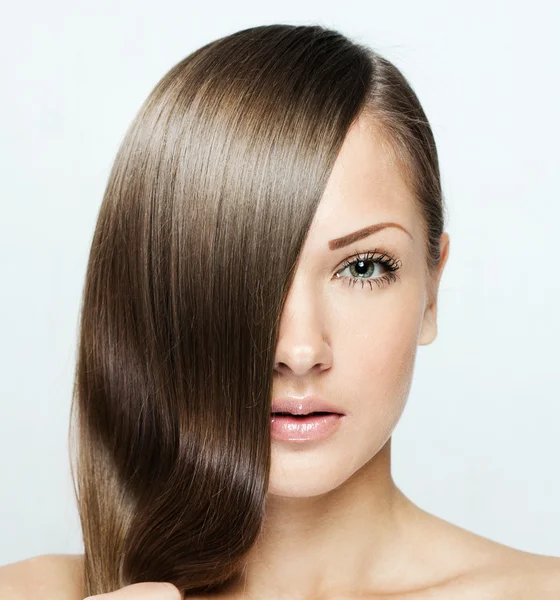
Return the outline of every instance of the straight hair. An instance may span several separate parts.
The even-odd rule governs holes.
[[[305,238],[350,125],[365,111],[374,118],[380,139],[390,150],[413,194],[426,234],[426,271],[431,274],[439,263],[439,239],[444,227],[444,210],[436,148],[430,125],[414,92],[399,70],[375,51],[323,26],[275,24],[245,29],[205,44],[170,69],[150,93],[124,135],[108,178],[91,245],[81,305],[69,434],[72,476],[84,543],[84,589],[87,596],[110,592],[130,584],[148,581],[170,581],[187,595],[219,591],[242,569],[244,558],[258,540],[264,521],[271,457],[270,417],[273,374],[280,319]]]

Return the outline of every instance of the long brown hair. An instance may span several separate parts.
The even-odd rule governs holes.
[[[436,148],[431,129],[417,97],[399,70],[375,51],[323,26],[277,24],[246,29],[206,44],[179,62],[157,83],[126,132],[109,175],[91,246],[83,294],[70,428],[70,445],[76,448],[76,464],[71,466],[85,549],[84,593],[94,596],[142,581],[171,581],[188,595],[218,590],[242,567],[244,558],[257,539],[263,522],[271,456],[270,409],[275,352],[282,310],[310,224],[347,131],[364,110],[373,116],[413,192],[426,232],[426,270],[434,270],[439,262],[439,239],[445,223]]]

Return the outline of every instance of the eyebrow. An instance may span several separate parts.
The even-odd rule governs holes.
[[[329,250],[337,250],[363,238],[367,237],[387,227],[395,227],[400,229],[406,233],[411,239],[413,239],[411,235],[405,227],[397,223],[389,222],[384,222],[369,226],[344,236],[329,241]]]

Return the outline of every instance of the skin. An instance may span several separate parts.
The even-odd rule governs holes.
[[[348,592],[402,586],[402,568],[412,584],[426,575],[421,556],[411,556],[410,533],[416,531],[419,514],[399,490],[391,477],[390,456],[391,436],[404,410],[411,385],[417,346],[430,344],[437,336],[437,301],[429,302],[428,290],[439,283],[449,252],[449,234],[443,233],[440,242],[442,256],[439,269],[428,282],[424,264],[426,243],[419,214],[398,168],[380,142],[371,117],[362,116],[349,131],[338,156],[307,237],[281,322],[274,395],[314,393],[346,412],[345,422],[333,436],[315,444],[273,443],[266,530],[252,553],[240,586],[250,598],[307,600],[336,590]],[[363,257],[368,251],[376,257],[386,253],[400,262],[399,279],[380,288],[376,283],[350,286],[344,277],[381,278],[388,270],[381,264],[366,263],[366,269],[340,268],[358,252]],[[405,228],[388,227],[343,248],[330,250],[328,241],[379,222],[394,222]]]
[[[522,570],[519,552],[463,530],[420,509],[397,488],[391,476],[391,436],[406,406],[418,346],[431,344],[437,336],[437,290],[449,253],[449,234],[440,237],[441,262],[432,275],[425,270],[426,246],[421,217],[396,163],[384,147],[372,116],[363,115],[350,129],[339,154],[305,242],[280,325],[273,396],[315,394],[347,413],[342,427],[326,440],[308,445],[273,441],[267,515],[262,537],[249,554],[244,571],[228,592],[227,598],[287,600],[405,597],[421,598],[424,593],[441,591],[444,595],[491,584],[496,593],[505,562]],[[341,267],[357,252],[364,256],[368,251],[378,256],[385,252],[400,262],[399,279],[382,287],[358,283],[354,287],[335,275],[378,278],[387,273],[385,266],[369,264],[367,271]],[[336,250],[329,249],[329,241],[380,222],[394,222],[405,228],[387,227],[368,237]]]
[[[249,597],[308,599],[334,591],[369,590],[394,586],[397,570],[403,568],[412,581],[421,575],[411,576],[412,561],[409,533],[415,530],[418,514],[391,478],[391,435],[404,410],[411,385],[417,346],[430,344],[437,336],[437,301],[428,302],[430,286],[437,286],[449,253],[449,234],[441,235],[441,263],[431,282],[425,272],[425,243],[421,218],[396,164],[380,142],[371,117],[362,116],[349,131],[333,169],[307,237],[281,321],[274,395],[314,393],[346,412],[345,424],[329,439],[307,446],[273,441],[266,530],[251,555],[241,586]],[[388,268],[370,263],[366,273],[347,267],[340,271],[345,260],[369,252],[375,257],[385,253],[400,261],[399,279],[388,285],[348,284],[348,279],[336,278],[336,272],[345,277],[381,278]],[[328,241],[382,221],[400,224],[409,234],[393,226],[337,250],[330,250]]]
[[[183,594],[173,584],[165,582],[147,582],[141,583],[133,584],[111,593],[87,597],[85,600],[93,598],[111,600],[183,600]]]
[[[424,268],[426,242],[410,191],[382,145],[371,117],[362,116],[348,133],[311,226],[282,317],[276,362],[273,396],[315,394],[347,413],[343,424],[336,433],[323,442],[301,444],[273,442],[266,520],[261,538],[249,554],[242,574],[220,598],[232,600],[345,600],[357,598],[402,600],[488,598],[509,600],[560,597],[560,559],[521,552],[467,531],[420,509],[397,488],[391,476],[391,436],[405,408],[411,384],[417,347],[431,344],[437,336],[437,288],[449,254],[449,235],[445,232],[440,238],[441,260],[438,270],[428,277]],[[357,284],[353,288],[335,274],[374,279],[386,274],[384,265],[369,263],[368,273],[343,266],[344,260],[376,250],[374,258],[385,252],[401,262],[397,280],[382,287]],[[101,596],[107,600],[178,600],[181,596],[177,589],[149,588],[150,584],[138,584]],[[44,569],[45,577],[54,577],[54,564],[60,564],[58,583],[67,565],[72,565],[73,578],[65,586],[68,596],[57,594],[52,597],[81,600],[79,574],[84,556],[45,556],[54,563]],[[344,248],[329,250],[329,241],[373,224],[390,221],[402,225],[411,235],[391,226]],[[27,582],[30,574],[18,563]]]

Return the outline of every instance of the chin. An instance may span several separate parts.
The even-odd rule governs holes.
[[[292,450],[276,449],[273,443],[272,460],[268,491],[269,496],[288,498],[309,498],[324,495],[334,490],[349,480],[360,467],[360,464],[354,465],[351,458],[357,459],[355,454],[351,457],[343,452],[333,456],[332,452],[324,451],[322,455],[320,451],[296,452]]]

